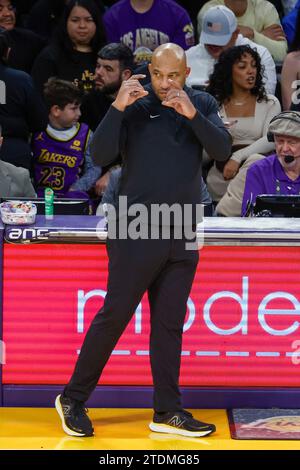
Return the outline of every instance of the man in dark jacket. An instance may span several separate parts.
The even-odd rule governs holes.
[[[22,71],[13,69],[6,65],[6,59],[9,48],[7,32],[2,32],[0,35],[0,90],[1,94],[0,99],[0,122],[4,139],[3,145],[1,149],[1,159],[14,165],[30,169],[31,165],[31,149],[29,143],[29,139],[30,133],[41,131],[47,126],[48,118],[47,111],[41,99],[35,89],[31,77],[26,73]]]
[[[159,236],[134,238],[129,222],[127,238],[115,236],[108,230],[109,279],[108,290],[103,307],[93,320],[84,342],[73,376],[63,393],[56,398],[56,408],[62,420],[64,431],[73,436],[93,436],[93,427],[85,411],[84,404],[96,386],[101,373],[117,342],[131,318],[144,293],[148,291],[151,315],[150,357],[154,386],[154,416],[150,426],[151,431],[199,437],[208,435],[215,431],[215,426],[197,420],[188,412],[183,409],[178,385],[181,355],[182,335],[187,302],[198,262],[198,250],[185,249],[190,232],[178,237],[177,227],[189,226],[190,230],[197,224],[196,207],[201,201],[201,159],[203,147],[218,160],[226,160],[231,151],[231,139],[217,113],[218,107],[214,98],[203,92],[194,91],[184,86],[188,71],[184,50],[175,44],[164,44],[155,50],[150,67],[151,84],[144,89],[139,82],[141,75],[134,75],[123,83],[113,104],[95,132],[92,150],[95,161],[102,165],[110,164],[121,152],[123,163],[119,194],[119,211],[117,217],[120,224],[137,207],[149,214],[156,206],[163,204],[171,209],[175,204],[184,210],[190,208],[192,216],[179,220],[175,215],[171,222],[163,217],[158,226]],[[126,197],[128,202],[128,213],[121,212],[121,196]],[[147,228],[154,228],[152,214],[144,223]],[[170,229],[169,236],[165,238],[166,228]]]
[[[11,163],[4,162],[0,160],[0,198],[18,197],[22,197],[35,198],[36,194],[32,184],[28,170],[9,164]],[[2,129],[0,124],[0,149],[3,143]]]
[[[7,61],[7,65],[13,68],[21,70],[30,73],[35,59],[36,57],[46,45],[46,41],[41,37],[33,32],[21,27],[16,27],[16,11],[14,2],[10,0],[0,0],[0,27],[4,30],[6,30],[10,49],[10,53]]]

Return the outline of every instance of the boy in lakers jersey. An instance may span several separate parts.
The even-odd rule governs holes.
[[[90,145],[92,133],[86,124],[78,122],[81,114],[80,107],[83,96],[83,92],[70,82],[54,78],[50,78],[44,86],[44,95],[49,111],[49,123],[46,130],[33,136],[32,143],[34,180],[38,196],[43,196],[45,187],[51,187],[56,196],[67,197],[89,197],[87,193],[93,186],[101,174],[101,168],[94,165],[90,154]]]

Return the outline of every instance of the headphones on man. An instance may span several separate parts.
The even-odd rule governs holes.
[[[269,124],[269,125],[277,120],[286,119],[290,121],[296,122],[300,127],[300,113],[296,111],[284,111],[280,113],[272,118]],[[269,142],[274,142],[274,133],[270,131],[267,134],[267,138]]]

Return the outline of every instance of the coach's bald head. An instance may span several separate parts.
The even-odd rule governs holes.
[[[175,82],[183,88],[186,78],[190,71],[191,70],[187,67],[185,51],[179,46],[172,43],[167,43],[158,47],[153,53],[151,63],[149,65],[149,69],[151,76],[151,82],[154,91],[160,100],[163,101],[167,93],[172,86],[172,81]]]

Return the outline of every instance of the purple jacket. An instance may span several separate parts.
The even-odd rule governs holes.
[[[254,163],[250,167],[247,172],[242,208],[242,216],[245,216],[248,202],[249,200],[252,204],[256,201],[256,196],[262,194],[267,194],[300,195],[300,177],[293,181],[285,173],[280,163],[276,154],[274,154]]]

